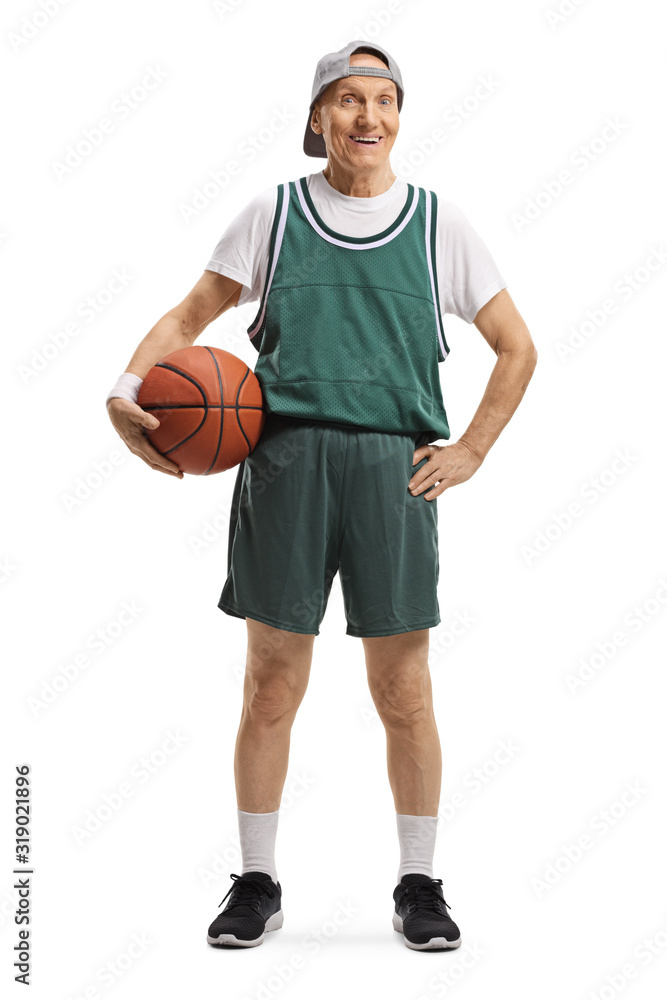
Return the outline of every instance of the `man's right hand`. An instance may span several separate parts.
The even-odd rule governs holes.
[[[119,435],[131,452],[139,457],[153,469],[182,479],[184,474],[176,464],[161,454],[153,447],[144,433],[143,429],[152,430],[160,426],[159,420],[136,404],[122,398],[112,398],[107,405],[108,414],[114,427]]]

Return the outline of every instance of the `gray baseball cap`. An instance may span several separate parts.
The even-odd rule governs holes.
[[[342,50],[327,54],[320,59],[317,65],[311,93],[311,100],[304,138],[303,148],[305,153],[310,156],[327,158],[327,153],[323,135],[315,133],[310,126],[310,121],[314,104],[330,84],[340,79],[357,75],[384,77],[394,81],[397,89],[397,104],[400,113],[403,102],[404,92],[401,74],[397,64],[385,49],[379,45],[362,40],[350,41]],[[389,67],[350,65],[349,58],[356,48],[366,49],[387,61]]]

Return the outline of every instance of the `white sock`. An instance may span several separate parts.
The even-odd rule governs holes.
[[[260,871],[268,873],[274,882],[278,882],[275,864],[275,846],[279,814],[279,810],[266,813],[250,813],[237,809],[238,817],[239,835],[242,854],[242,869],[241,874],[251,871]]]
[[[396,813],[400,852],[400,861],[397,882],[401,881],[403,875],[410,873],[421,873],[433,878],[432,870],[438,820],[438,816],[427,816],[400,814]]]

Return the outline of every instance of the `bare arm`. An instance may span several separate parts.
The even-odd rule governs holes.
[[[143,379],[156,363],[172,352],[192,345],[201,332],[215,319],[238,302],[242,287],[240,283],[211,271],[204,271],[202,276],[183,301],[166,313],[151,329],[138,345],[125,370]],[[136,404],[124,399],[114,398],[108,402],[108,411],[112,424],[131,452],[141,458],[153,469],[181,478],[182,474],[175,463],[163,456],[152,446],[141,428],[154,429],[159,426],[159,421]]]
[[[428,490],[426,499],[436,499],[446,488],[468,480],[479,467],[490,449],[518,407],[536,366],[537,352],[527,327],[507,290],[499,291],[477,314],[473,323],[498,356],[481,401],[467,429],[457,442],[446,446],[424,445],[415,451],[413,465],[430,453],[430,459],[411,479],[409,487],[416,496]]]
[[[126,370],[143,379],[153,365],[171,352],[191,345],[206,327],[228,309],[236,305],[243,285],[230,278],[211,271],[204,271],[203,275],[181,303],[170,310],[157,322],[139,344],[131,358]]]
[[[503,289],[498,293],[477,313],[474,324],[497,355],[497,359],[481,401],[469,426],[459,440],[468,447],[481,463],[516,410],[529,383],[537,363],[537,352],[527,327],[507,290]]]

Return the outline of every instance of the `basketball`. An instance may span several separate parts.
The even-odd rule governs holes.
[[[144,431],[153,447],[176,464],[185,473],[193,475],[211,475],[235,467],[251,453],[260,438],[265,423],[265,413],[260,383],[246,363],[230,352],[209,346],[190,346],[171,353],[151,368],[140,386],[137,403],[161,422],[159,428]]]

